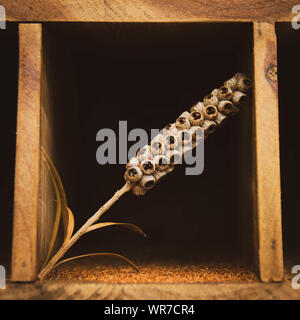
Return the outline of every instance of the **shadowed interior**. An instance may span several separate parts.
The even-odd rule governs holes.
[[[8,269],[10,265],[12,236],[13,204],[14,171],[15,161],[16,133],[17,99],[18,77],[18,28],[17,24],[11,23],[7,23],[5,30],[0,30],[0,40],[1,44],[0,57],[0,63],[1,75],[0,79],[1,97],[1,104],[0,131],[1,147],[2,149],[0,159],[1,172],[0,187],[1,206],[0,239],[0,265],[4,265]]]
[[[290,260],[295,260],[295,264],[299,264],[300,252],[299,230],[300,226],[299,203],[299,190],[300,172],[299,165],[300,161],[299,134],[300,125],[299,90],[299,85],[298,76],[300,72],[300,63],[299,59],[300,53],[300,32],[291,28],[291,23],[277,23],[276,27],[278,46],[278,60],[279,108],[280,140],[281,181],[282,195],[283,242],[285,259],[288,264]]]
[[[44,24],[43,45],[51,75],[49,79],[53,99],[54,147],[53,159],[62,178],[69,205],[74,212],[77,229],[124,184],[123,177],[125,165],[113,164],[99,165],[96,161],[96,151],[101,143],[96,141],[96,132],[103,128],[111,128],[118,134],[119,120],[128,120],[128,131],[135,128],[143,128],[150,134],[150,129],[161,128],[177,119],[180,114],[212,91],[235,73],[242,72],[252,77],[252,25],[247,23],[176,23],[172,24],[130,23],[55,23]],[[205,141],[205,171],[199,176],[186,176],[184,165],[177,168],[143,197],[136,197],[131,193],[124,196],[103,217],[103,221],[129,222],[139,225],[149,236],[145,239],[130,231],[114,227],[92,232],[82,237],[66,256],[95,252],[118,252],[139,263],[163,263],[171,261],[173,266],[188,264],[190,260],[205,264],[209,261],[225,261],[234,265],[251,264],[253,247],[252,198],[250,180],[252,167],[251,132],[252,125],[251,92],[248,104]],[[126,137],[117,135],[117,141],[124,141]],[[129,148],[134,142],[127,142]]]

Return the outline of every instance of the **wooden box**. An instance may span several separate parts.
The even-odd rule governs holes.
[[[208,4],[190,1],[158,1],[106,2],[90,1],[83,7],[76,1],[65,1],[64,9],[56,2],[51,7],[45,3],[38,6],[28,0],[20,4],[3,1],[12,29],[19,25],[19,64],[18,109],[14,203],[14,219],[12,261],[12,281],[34,281],[46,255],[55,213],[55,199],[48,174],[40,154],[41,147],[45,148],[55,163],[64,183],[69,204],[75,214],[77,228],[121,186],[124,167],[119,165],[99,166],[94,159],[98,144],[95,140],[96,132],[103,127],[116,129],[120,120],[128,120],[128,129],[139,127],[147,129],[160,128],[236,72],[244,72],[253,79],[254,85],[248,106],[241,113],[208,139],[205,145],[205,170],[201,176],[185,176],[183,169],[178,169],[143,199],[129,195],[113,207],[106,220],[134,222],[150,234],[147,243],[126,231],[110,231],[91,235],[79,241],[73,252],[110,251],[123,253],[144,263],[148,263],[147,256],[159,264],[169,257],[176,264],[183,265],[192,258],[208,269],[212,258],[234,265],[245,264],[265,282],[284,280],[281,210],[281,182],[283,193],[283,206],[288,212],[284,218],[284,237],[287,251],[299,248],[299,244],[295,243],[297,215],[294,211],[297,190],[285,181],[289,171],[297,171],[296,162],[283,153],[280,179],[278,100],[280,108],[280,127],[283,137],[281,144],[282,150],[288,147],[296,126],[289,126],[291,119],[284,105],[292,103],[296,114],[296,83],[289,81],[289,70],[300,68],[296,52],[292,61],[289,57],[290,50],[299,50],[299,33],[291,29],[293,1],[240,1],[234,8],[229,1],[222,1],[222,10],[217,10]],[[277,64],[279,68],[279,97],[277,79]],[[11,96],[12,109],[16,106]],[[277,59],[277,44],[279,56],[279,66]]]

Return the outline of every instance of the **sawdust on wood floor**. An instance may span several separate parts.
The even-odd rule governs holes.
[[[45,280],[78,280],[98,282],[119,283],[182,283],[211,282],[215,283],[232,282],[256,282],[258,279],[254,272],[249,268],[240,265],[215,263],[207,264],[194,264],[168,263],[164,262],[160,263],[156,262],[138,264],[140,272],[137,272],[128,265],[105,263],[97,263],[87,258],[85,261],[69,262],[60,266],[49,275]]]

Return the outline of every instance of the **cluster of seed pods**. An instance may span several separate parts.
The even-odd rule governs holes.
[[[220,88],[213,90],[209,95],[205,96],[202,102],[198,102],[190,108],[190,111],[186,111],[181,114],[174,123],[168,124],[150,143],[139,150],[136,156],[130,159],[126,166],[126,171],[123,178],[128,182],[133,183],[132,192],[137,196],[143,195],[169,173],[173,171],[176,164],[180,163],[185,152],[194,148],[198,145],[200,141],[215,131],[217,127],[222,125],[223,121],[229,116],[236,114],[241,106],[246,102],[246,92],[251,88],[251,81],[243,74],[237,73],[223,84]]]

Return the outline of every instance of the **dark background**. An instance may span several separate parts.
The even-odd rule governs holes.
[[[1,107],[0,124],[0,140],[1,144],[0,161],[1,174],[0,181],[0,201],[1,205],[0,216],[0,264],[8,267],[10,262],[10,258],[12,239],[11,235],[12,231],[13,199],[14,172],[15,158],[16,121],[18,77],[18,33],[17,24],[7,23],[7,30],[0,30],[0,103]]]
[[[283,234],[283,239],[285,258],[289,259],[295,256],[299,258],[297,263],[299,263],[300,244],[300,221],[299,198],[299,193],[300,169],[299,171],[300,157],[299,137],[300,127],[299,79],[300,69],[300,30],[293,30],[290,23],[278,23],[276,26],[278,41],[278,65],[279,99],[280,147],[282,202]]]
[[[181,113],[237,72],[243,72],[251,76],[252,56],[252,24],[206,24],[182,23],[178,24],[100,23],[82,23],[78,24],[45,24],[44,41],[52,76],[50,85],[53,95],[55,134],[55,146],[54,159],[63,181],[70,207],[74,211],[77,228],[123,185],[124,165],[98,165],[95,158],[97,149],[100,143],[96,141],[96,132],[102,128],[110,128],[118,131],[118,120],[128,120],[128,130],[135,128],[144,128],[150,133],[151,128],[161,128],[174,121]],[[179,259],[183,262],[189,259],[236,257],[241,260],[248,254],[241,246],[252,247],[251,191],[249,184],[242,183],[251,174],[251,132],[252,120],[250,103],[241,113],[231,119],[208,139],[205,145],[205,172],[199,176],[185,176],[183,166],[178,168],[144,197],[138,198],[128,193],[103,216],[103,221],[118,221],[135,223],[149,235],[147,241],[130,231],[117,228],[108,228],[85,235],[68,254],[101,251],[119,252],[133,258],[143,254],[143,259]]]

